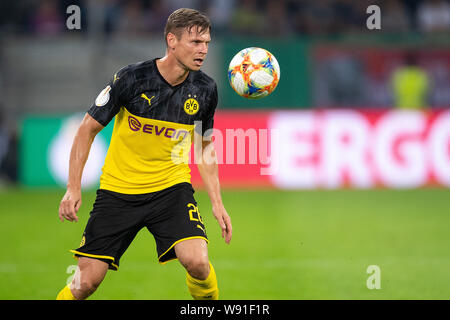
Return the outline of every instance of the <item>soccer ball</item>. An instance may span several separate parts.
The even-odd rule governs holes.
[[[278,84],[280,77],[280,67],[275,57],[268,51],[264,49],[255,47],[251,47],[242,50],[236,54],[229,64],[228,73],[228,78],[231,86],[239,96],[251,99],[257,99],[265,97],[274,91]]]

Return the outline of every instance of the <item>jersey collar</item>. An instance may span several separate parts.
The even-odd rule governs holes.
[[[160,59],[162,58],[156,58],[154,59],[153,60],[153,64],[157,74],[161,80],[163,82],[172,89],[177,88],[181,86],[190,80],[191,75],[192,71],[189,71],[188,75],[184,81],[174,86],[167,82],[167,80],[163,77],[159,71],[158,66],[157,68],[156,60]]]

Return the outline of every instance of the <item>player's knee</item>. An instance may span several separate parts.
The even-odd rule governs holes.
[[[77,299],[85,299],[91,295],[96,291],[100,284],[100,282],[90,279],[81,279],[83,280],[76,282],[78,283],[72,283],[71,289]]]
[[[185,266],[188,273],[193,277],[197,279],[204,280],[208,277],[210,271],[209,264],[209,260],[205,259],[194,258],[189,260],[187,264]]]

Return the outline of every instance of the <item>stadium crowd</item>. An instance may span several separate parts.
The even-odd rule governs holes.
[[[396,33],[414,31],[429,33],[450,32],[450,4],[448,0],[323,0],[280,0],[276,1],[262,0],[95,0],[23,0],[21,1],[3,1],[0,5],[0,31],[40,35],[56,35],[66,31],[67,7],[71,5],[78,5],[81,9],[82,23],[81,32],[87,31],[100,23],[100,30],[106,34],[123,34],[127,35],[161,33],[166,19],[170,12],[179,7],[192,7],[206,12],[214,23],[214,33],[228,34],[276,36],[285,35],[325,35],[339,33],[363,32],[367,15],[366,10],[369,5],[376,4],[381,7],[382,23],[382,31]]]
[[[151,36],[160,37],[168,15],[176,8],[187,7],[198,9],[208,14],[213,23],[213,34],[227,36],[239,35],[272,37],[305,35],[320,36],[331,36],[337,34],[358,34],[366,31],[367,7],[373,4],[379,5],[381,9],[381,33],[388,34],[419,33],[425,35],[433,34],[439,37],[450,33],[450,0],[279,0],[275,1],[265,0],[21,0],[21,1],[0,1],[0,46],[4,35],[12,36],[47,37],[82,33],[82,35],[94,33],[106,36]],[[336,106],[367,105],[369,100],[375,106],[389,105],[391,98],[387,98],[390,92],[384,83],[391,83],[386,79],[381,79],[378,83],[368,81],[365,71],[361,66],[361,61],[348,54],[323,61],[323,70],[317,67],[316,82],[316,105],[332,105]],[[439,58],[428,64],[429,70],[403,68],[392,74],[394,94],[405,92],[397,83],[407,83],[404,79],[407,75],[409,80],[418,82],[422,91],[416,100],[438,106],[446,105],[450,96],[447,85],[450,80],[448,70]],[[17,134],[13,124],[0,115],[0,188],[4,181],[17,181]],[[67,8],[72,5],[78,5],[81,10],[81,28],[79,32],[69,31],[66,26]],[[432,96],[432,100],[424,101],[423,96]],[[403,101],[401,96],[395,96],[395,100]],[[0,73],[0,85],[5,82]],[[0,105],[0,114],[4,108]]]

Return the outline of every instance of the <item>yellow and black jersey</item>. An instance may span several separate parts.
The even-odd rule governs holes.
[[[170,85],[159,72],[156,65],[156,59],[125,66],[115,74],[107,86],[98,96],[88,113],[101,124],[105,126],[115,117],[113,132],[100,179],[100,189],[127,194],[140,194],[158,191],[179,183],[190,182],[190,170],[188,164],[188,157],[194,132],[204,134],[206,130],[213,128],[213,118],[217,103],[217,87],[213,79],[200,71],[190,71],[185,81],[175,86]]]

